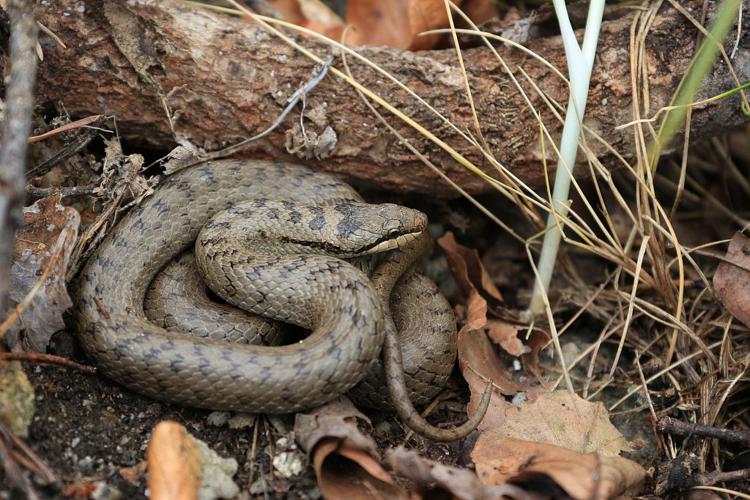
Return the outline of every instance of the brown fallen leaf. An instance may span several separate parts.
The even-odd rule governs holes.
[[[351,45],[385,46],[411,50],[424,50],[432,48],[443,36],[438,34],[420,36],[422,32],[440,28],[449,28],[449,22],[444,0],[348,0],[346,7],[346,18],[345,22],[320,0],[269,0],[269,5],[287,21],[303,26],[339,41],[346,25],[352,28],[347,32],[345,42]],[[473,21],[479,24],[498,14],[495,4],[492,0],[472,0],[466,3],[466,12]],[[463,26],[460,18],[454,14],[454,21],[458,27]],[[462,0],[453,0],[456,5],[462,5]]]
[[[187,500],[196,499],[201,481],[200,452],[198,447],[193,441],[183,426],[176,422],[164,421],[156,425],[149,442],[147,451],[148,485],[151,500]]]
[[[482,499],[504,498],[513,499],[526,499],[530,497],[522,489],[512,485],[487,485],[482,483],[474,472],[466,469],[444,465],[421,456],[415,451],[400,447],[386,451],[386,461],[396,475],[412,480],[421,498],[430,499],[435,498]]]
[[[396,48],[415,50],[422,50],[432,48],[441,36],[438,35],[418,36],[421,32],[436,28],[448,27],[448,20],[444,0],[350,0],[347,6],[347,22],[355,28],[347,38],[347,42],[356,45],[385,46]]]
[[[141,461],[136,464],[130,467],[124,467],[119,469],[119,473],[126,481],[132,485],[138,485],[146,472],[148,463],[145,461]]]
[[[90,498],[96,489],[96,484],[92,482],[78,482],[66,486],[63,490],[62,494],[66,497],[71,498]]]
[[[477,251],[458,244],[450,231],[437,241],[445,253],[452,273],[458,286],[466,300],[466,306],[464,310],[464,323],[457,338],[459,365],[471,391],[469,411],[476,411],[479,402],[486,386],[487,380],[492,380],[495,385],[488,413],[492,414],[494,405],[498,404],[502,406],[504,402],[502,395],[513,395],[519,389],[504,372],[503,365],[497,357],[491,344],[482,330],[487,324],[488,304],[486,297],[502,303],[500,292],[495,288],[481,263]],[[482,294],[479,287],[483,288]]]
[[[480,436],[472,453],[472,458],[475,462],[478,476],[484,483],[493,485],[510,483],[523,487],[526,491],[534,492],[534,488],[545,482],[547,478],[551,479],[569,495],[577,499],[606,498],[615,498],[619,496],[634,496],[640,491],[646,474],[645,470],[635,462],[618,456],[608,456],[597,453],[582,453],[550,444],[527,441],[508,437],[496,431],[487,431]]]
[[[369,423],[369,419],[356,409],[348,399],[343,397],[316,409],[311,413],[297,413],[295,420],[294,432],[301,447],[306,450],[312,461],[319,487],[324,497],[335,499],[367,499],[375,497],[402,499],[414,498],[409,493],[397,485],[381,465],[377,447],[373,439],[359,430],[356,424],[357,419]]]
[[[269,5],[275,11],[285,20],[325,35],[338,41],[342,32],[344,27],[344,21],[324,3],[320,0],[268,0]]]
[[[45,353],[50,338],[55,332],[64,328],[62,315],[73,304],[67,292],[65,277],[67,266],[77,238],[80,216],[75,209],[61,206],[59,194],[41,199],[23,210],[24,223],[17,236],[10,279],[10,296],[12,307],[7,319],[0,327],[0,337],[5,333],[7,345],[14,351],[28,350]]]
[[[493,389],[488,409],[482,421],[478,426],[480,430],[503,425],[505,408],[508,404],[503,396],[512,396],[522,389],[521,385],[512,380],[507,373],[509,369],[506,362],[499,358],[492,343],[483,331],[462,331],[458,335],[458,348],[459,366],[470,390],[470,399],[467,412],[472,415],[477,409],[488,380],[493,380]]]
[[[524,368],[530,373],[536,376],[538,380],[542,381],[542,372],[539,363],[539,355],[542,349],[548,345],[551,338],[549,333],[539,328],[533,328],[525,344],[529,347],[530,351],[522,356]]]
[[[731,240],[724,260],[719,264],[713,279],[713,283],[716,294],[723,305],[732,315],[750,328],[750,240],[743,233],[738,231]]]
[[[485,299],[490,300],[495,307],[502,306],[503,302],[502,296],[484,267],[477,251],[459,244],[455,239],[454,234],[450,231],[437,240],[438,243],[445,253],[456,281],[464,296],[469,296],[471,290],[476,289]]]
[[[527,331],[524,326],[513,324],[500,320],[488,320],[486,325],[488,337],[512,356],[519,357],[530,352],[530,348],[526,347],[518,336],[519,331]]]
[[[502,427],[493,429],[504,436],[551,444],[582,453],[596,452],[605,456],[617,456],[622,451],[631,451],[628,443],[616,428],[611,424],[607,410],[601,402],[589,402],[565,390],[559,390],[554,392],[545,392],[538,394],[530,393],[534,399],[520,404],[508,404],[505,409]]]

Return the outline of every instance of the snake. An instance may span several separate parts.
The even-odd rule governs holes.
[[[462,438],[477,426],[489,403],[489,385],[477,410],[464,424],[448,429],[433,427],[414,409],[403,371],[400,346],[389,299],[399,281],[425,250],[427,217],[420,212],[394,204],[368,204],[347,184],[329,175],[290,163],[255,160],[221,160],[200,164],[169,177],[153,195],[125,216],[86,263],[77,282],[75,318],[80,345],[107,377],[146,396],[185,406],[256,413],[287,413],[315,408],[354,388],[364,378],[382,351],[383,371],[390,399],[399,417],[412,429],[430,439],[446,441]],[[280,346],[246,344],[170,331],[148,320],[144,310],[144,297],[153,280],[166,265],[197,242],[206,244],[196,248],[200,267],[208,267],[216,261],[229,261],[229,265],[208,272],[219,280],[213,289],[220,297],[255,314],[298,325],[313,332],[301,342]],[[383,253],[370,277],[341,257],[359,257]],[[241,237],[215,233],[250,218]],[[254,244],[254,253],[227,248],[229,242]],[[235,284],[229,278],[251,285],[247,290]]]

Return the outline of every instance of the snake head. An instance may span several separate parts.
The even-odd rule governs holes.
[[[427,229],[427,216],[420,211],[389,203],[377,204],[345,203],[334,206],[336,217],[335,235],[340,248],[351,255],[365,255],[392,250],[416,238]]]

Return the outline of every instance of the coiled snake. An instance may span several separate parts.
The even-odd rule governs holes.
[[[345,392],[361,381],[383,348],[387,384],[392,403],[401,418],[416,431],[435,440],[450,440],[462,437],[476,426],[489,402],[489,390],[485,392],[480,408],[466,423],[453,429],[439,429],[425,422],[411,405],[401,364],[401,352],[390,311],[391,293],[398,280],[424,251],[426,218],[420,212],[394,205],[366,205],[349,186],[329,176],[295,165],[274,162],[225,160],[202,164],[170,177],[153,196],[125,217],[85,266],[78,281],[75,317],[82,346],[107,376],[147,396],[189,406],[248,412],[284,413],[315,407]],[[253,313],[309,328],[313,333],[302,342],[284,346],[248,345],[170,332],[146,319],[143,299],[152,280],[165,265],[193,244],[198,236],[197,261],[216,282],[211,286],[220,297]],[[362,271],[338,258],[367,255],[388,250],[369,278]],[[215,232],[247,220],[237,237]],[[229,250],[230,240],[250,247],[248,251]],[[437,358],[437,365],[448,365],[446,375],[455,360]],[[224,210],[228,210],[208,224],[209,218]],[[229,267],[210,267],[229,260]]]

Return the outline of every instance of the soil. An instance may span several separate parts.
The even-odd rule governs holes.
[[[52,366],[26,365],[26,371],[36,391],[36,408],[27,443],[58,476],[60,482],[44,487],[36,486],[44,498],[58,498],[94,487],[105,490],[102,482],[108,486],[107,492],[90,498],[118,498],[110,495],[113,487],[125,498],[147,498],[146,474],[127,470],[136,467],[144,460],[150,434],[157,423],[164,420],[173,420],[183,424],[193,436],[204,441],[222,457],[232,457],[240,464],[234,479],[243,491],[254,490],[260,496],[291,498],[320,498],[312,467],[305,467],[302,474],[285,479],[270,473],[274,444],[294,427],[293,416],[285,415],[270,422],[265,418],[258,421],[257,452],[253,460],[248,459],[253,439],[253,428],[230,429],[225,425],[217,427],[209,424],[211,411],[184,408],[142,397],[99,375],[88,375],[74,369]],[[450,445],[433,443],[428,446],[418,438],[410,444],[429,457],[453,464],[467,462],[470,441]],[[374,433],[384,448],[402,443],[404,434],[395,416],[383,414],[367,415],[373,418]],[[12,491],[0,480],[0,498],[22,498],[19,492]],[[444,411],[438,414],[438,419],[447,417]],[[128,473],[137,475],[134,481]]]

